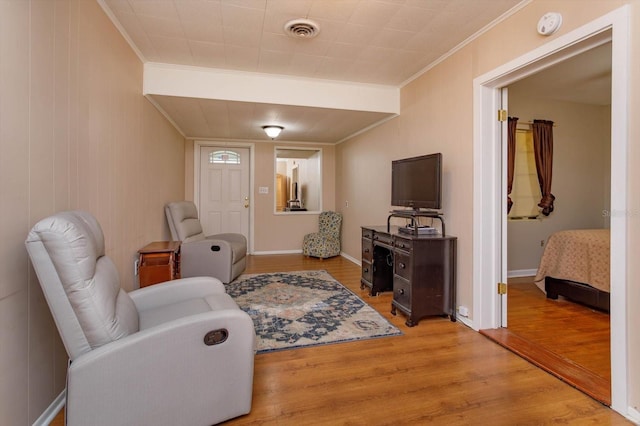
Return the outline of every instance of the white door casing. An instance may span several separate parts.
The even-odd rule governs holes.
[[[508,247],[507,243],[508,239],[507,226],[507,196],[506,191],[500,203],[499,219],[501,224],[500,229],[500,244],[501,248],[500,259],[500,266],[499,270],[501,283],[507,283],[508,273]],[[500,121],[501,125],[500,137],[501,139],[501,188],[507,188],[508,136],[508,120]],[[498,307],[501,327],[507,327],[508,323],[508,297],[506,293],[498,296]],[[505,87],[501,89],[501,109],[508,112],[508,89]]]

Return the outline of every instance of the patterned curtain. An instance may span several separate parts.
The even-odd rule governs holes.
[[[534,120],[532,125],[533,135],[534,150],[537,174],[542,196],[540,203],[538,205],[542,210],[543,215],[548,216],[554,209],[554,203],[555,197],[551,192],[553,154],[553,122],[546,120]]]
[[[513,202],[510,196],[512,189],[514,174],[515,161],[516,143],[516,130],[518,119],[518,117],[508,117],[508,126],[507,149],[508,153],[507,166],[507,186],[507,214],[510,212]]]

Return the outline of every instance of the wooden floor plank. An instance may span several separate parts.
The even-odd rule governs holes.
[[[557,300],[547,299],[545,295],[533,282],[515,284],[509,283],[508,300],[508,329],[514,333],[562,356],[584,367],[588,370],[610,381],[610,318],[609,314],[572,302],[561,297]]]
[[[250,256],[246,273],[280,272],[311,269],[324,269],[361,297],[405,334],[398,336],[260,354],[255,357],[253,400],[251,413],[224,423],[230,425],[372,425],[427,424],[466,425],[489,422],[493,425],[537,425],[559,423],[570,424],[626,425],[631,424],[621,416],[593,399],[462,324],[441,317],[425,318],[416,327],[408,328],[402,315],[392,316],[390,312],[392,295],[387,293],[372,297],[360,288],[360,267],[341,257],[321,261],[297,255]]]
[[[481,330],[482,333],[509,349],[606,405],[611,405],[610,327],[608,314],[562,298],[555,300],[547,299],[545,295],[532,281],[532,277],[509,281],[507,329]]]
[[[487,330],[480,330],[481,333],[541,368],[580,390],[597,400],[609,406],[611,402],[610,381],[596,374],[582,366],[549,350],[535,342],[526,339],[505,328]]]

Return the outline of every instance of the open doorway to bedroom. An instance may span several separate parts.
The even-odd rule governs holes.
[[[508,116],[517,117],[515,169],[512,196],[513,204],[506,219],[508,291],[507,329],[515,338],[510,341],[515,351],[527,351],[527,357],[608,406],[611,402],[610,324],[608,312],[563,296],[556,300],[546,299],[543,270],[537,277],[538,267],[546,248],[545,268],[550,275],[569,274],[558,278],[570,278],[577,282],[586,282],[609,293],[609,217],[611,194],[611,42],[607,42],[508,86]],[[552,192],[556,198],[554,210],[547,216],[539,212],[540,194],[531,137],[533,119],[553,121],[553,159]],[[556,249],[561,244],[563,252],[570,247],[566,240],[586,236],[594,247],[602,241],[592,260],[584,261],[586,252],[572,252],[561,266]],[[551,245],[546,245],[553,234]]]
[[[624,415],[629,412],[629,396],[628,307],[625,300],[628,284],[627,264],[629,260],[626,243],[628,223],[627,210],[628,177],[627,154],[629,147],[629,100],[630,47],[629,7],[621,7],[544,44],[533,50],[474,79],[474,166],[473,287],[474,291],[473,314],[473,328],[483,332],[501,332],[507,324],[507,296],[496,290],[496,283],[507,282],[507,235],[505,215],[507,202],[506,195],[506,177],[501,166],[502,137],[506,138],[506,126],[496,120],[496,111],[502,107],[501,89],[567,59],[608,42],[612,41],[611,132],[611,176],[611,191],[610,242],[610,270],[611,408]],[[562,334],[562,328],[555,333]],[[498,285],[498,290],[505,286]]]

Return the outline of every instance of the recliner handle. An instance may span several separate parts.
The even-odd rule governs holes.
[[[218,245],[214,245],[210,247],[211,251],[216,252],[221,250],[221,247]]]
[[[223,343],[227,340],[229,333],[227,329],[219,329],[213,330],[208,332],[204,337],[204,342],[206,346],[211,346]]]

